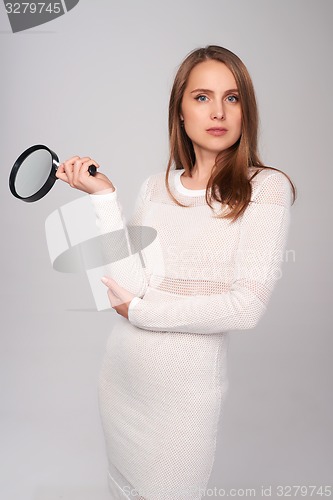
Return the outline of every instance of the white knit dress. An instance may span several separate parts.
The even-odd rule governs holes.
[[[290,221],[291,189],[289,181],[282,173],[264,168],[252,180],[252,199],[244,214],[234,224],[229,219],[213,218],[222,208],[215,202],[212,211],[205,201],[205,190],[189,190],[182,185],[181,175],[185,170],[171,170],[169,179],[172,192],[186,207],[177,206],[166,191],[164,171],[151,175],[142,184],[132,218],[125,222],[117,190],[108,195],[90,195],[101,234],[122,229],[130,246],[128,226],[147,226],[157,231],[156,239],[142,250],[107,266],[107,274],[136,296],[130,303],[128,320],[116,314],[99,377],[99,402],[109,464],[108,477],[112,500],[124,499],[167,500],[200,500],[204,495],[214,462],[218,426],[222,415],[221,409],[228,387],[227,371],[228,331],[254,328],[265,311],[276,281],[280,278],[281,267]],[[255,173],[256,169],[249,169],[249,178]]]

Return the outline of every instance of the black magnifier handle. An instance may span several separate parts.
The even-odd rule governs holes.
[[[95,175],[97,171],[97,169],[95,165],[91,165],[88,167],[88,171],[91,176],[95,176]],[[59,167],[60,163],[54,160],[54,164],[55,163],[57,168]]]
[[[95,165],[90,165],[88,168],[88,172],[89,172],[91,176],[95,176],[97,169]]]

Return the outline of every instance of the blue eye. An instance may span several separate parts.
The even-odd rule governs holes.
[[[201,95],[199,95],[194,98],[199,102],[207,102],[199,99],[201,98],[205,98],[206,100],[207,96]]]
[[[238,102],[239,101],[239,97],[235,95],[229,95],[227,98],[228,101],[232,103]],[[232,99],[234,100],[229,100]]]

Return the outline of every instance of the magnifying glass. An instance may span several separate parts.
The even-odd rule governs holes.
[[[59,159],[56,153],[44,145],[34,145],[24,151],[17,159],[12,168],[9,179],[9,185],[11,193],[16,197],[26,202],[33,202],[38,200],[45,196],[50,190],[57,179],[56,172],[59,166]],[[91,165],[88,169],[90,175],[94,176],[97,170],[95,165]]]

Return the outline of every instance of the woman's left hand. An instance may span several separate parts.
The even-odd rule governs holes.
[[[128,312],[129,304],[135,295],[119,285],[116,281],[111,278],[107,277],[103,277],[102,281],[108,288],[108,295],[112,308],[116,310],[117,313],[128,319]]]

